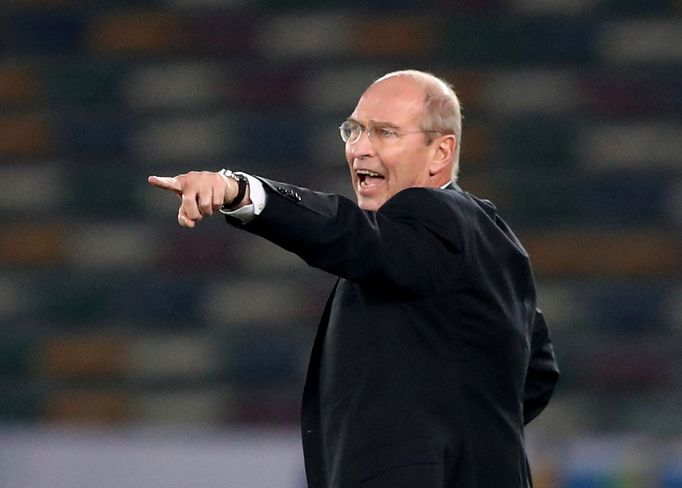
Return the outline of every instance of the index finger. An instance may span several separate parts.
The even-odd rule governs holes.
[[[178,179],[174,177],[168,177],[148,176],[148,182],[152,185],[165,190],[172,191],[181,195],[182,191],[182,187]]]

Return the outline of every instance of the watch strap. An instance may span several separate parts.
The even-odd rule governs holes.
[[[235,173],[229,170],[224,169],[219,172],[224,176],[233,179],[237,182],[238,186],[238,191],[236,196],[231,202],[227,203],[222,206],[222,210],[232,211],[237,209],[242,202],[245,196],[248,185],[248,180],[245,176],[241,174]]]

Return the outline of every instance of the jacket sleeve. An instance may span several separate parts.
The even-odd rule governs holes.
[[[267,204],[260,215],[247,224],[228,218],[228,222],[269,240],[277,245],[298,255],[310,265],[347,279],[360,282],[374,282],[419,294],[432,290],[445,280],[451,280],[453,271],[457,269],[462,259],[461,247],[453,212],[436,189],[412,188],[399,192],[376,212],[362,210],[352,201],[342,196],[322,193],[261,178],[267,194]]]
[[[559,377],[559,373],[547,325],[542,312],[537,309],[533,325],[531,344],[531,355],[524,387],[524,424],[528,424],[532,420],[539,415],[549,402]]]

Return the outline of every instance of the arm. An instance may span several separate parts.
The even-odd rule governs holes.
[[[261,236],[298,255],[311,265],[352,280],[361,281],[372,281],[419,293],[431,290],[446,279],[451,280],[452,274],[459,266],[462,256],[454,203],[447,205],[432,190],[421,188],[408,189],[395,196],[377,212],[364,211],[353,202],[341,196],[319,193],[305,189],[261,179],[267,194],[267,203],[259,216],[248,223],[226,216],[229,223]],[[178,224],[190,228],[226,203],[232,202],[237,192],[236,183],[218,173],[204,172],[191,172],[171,178],[150,177],[149,182],[153,185],[177,194],[182,200],[178,214]],[[242,205],[251,203],[247,193]]]
[[[229,222],[297,254],[309,264],[353,281],[373,281],[418,293],[431,290],[446,280],[451,280],[462,259],[459,231],[455,211],[433,189],[415,188],[402,191],[389,200],[378,212],[363,211],[352,201],[341,196],[320,193],[285,184],[262,179],[267,195],[267,204],[259,217],[247,224],[227,218]]]
[[[548,403],[553,392],[559,377],[559,373],[547,325],[542,312],[537,309],[533,325],[531,344],[531,355],[526,377],[524,391],[524,424],[528,424],[532,420],[539,415]]]

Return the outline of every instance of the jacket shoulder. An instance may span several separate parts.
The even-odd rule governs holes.
[[[413,218],[423,223],[430,224],[438,228],[452,228],[454,223],[460,230],[462,225],[472,224],[480,210],[474,197],[458,188],[445,188],[414,187],[403,190],[395,195],[382,206],[379,212],[398,219],[402,217],[406,219]]]

